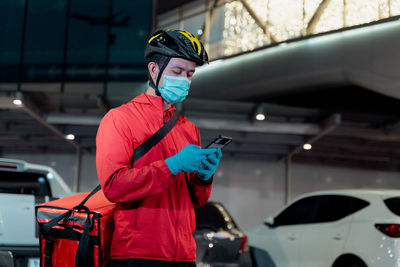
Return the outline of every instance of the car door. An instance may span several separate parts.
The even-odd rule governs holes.
[[[348,196],[332,195],[317,196],[317,206],[314,218],[311,224],[305,225],[302,239],[299,251],[300,267],[330,267],[333,263],[342,253],[350,227],[352,218],[351,214],[368,204],[368,202]]]
[[[273,225],[269,227],[269,236],[265,238],[268,247],[266,249],[274,264],[278,267],[298,267],[299,257],[299,247],[303,233],[303,226],[312,221],[314,215],[316,204],[314,197],[306,197],[295,202],[288,207],[275,217]]]
[[[27,172],[5,171],[0,170],[0,245],[9,247],[16,246],[35,246],[39,247],[39,240],[38,240],[35,216],[35,205],[42,200],[51,195],[51,191],[47,181],[43,173]]]
[[[39,244],[36,234],[35,223],[35,210],[34,212],[35,199],[33,195],[4,194],[0,194],[0,244],[8,246],[30,246]]]

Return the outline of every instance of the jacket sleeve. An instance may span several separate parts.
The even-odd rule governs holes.
[[[195,208],[201,207],[202,206],[208,202],[211,193],[213,177],[206,181],[201,180],[198,176],[196,171],[195,173],[191,174],[190,177],[190,183],[189,183],[192,202]],[[197,137],[197,146],[198,144],[201,148],[201,140],[199,131],[195,126],[195,129]]]
[[[132,135],[128,126],[121,116],[118,110],[110,110],[104,117],[100,124],[96,138],[96,165],[98,177],[105,196],[111,201],[117,203],[141,199],[159,194],[167,188],[170,180],[173,176],[164,160],[155,161],[141,168],[131,168],[131,160],[134,148],[133,145]]]

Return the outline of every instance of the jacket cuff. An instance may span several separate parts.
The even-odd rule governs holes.
[[[211,185],[213,181],[214,174],[213,173],[212,177],[207,180],[203,180],[199,178],[197,174],[196,173],[197,181],[198,181],[197,184],[200,185],[205,185],[203,186]]]

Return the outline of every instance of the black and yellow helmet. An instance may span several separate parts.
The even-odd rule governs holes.
[[[205,50],[203,45],[197,38],[187,31],[173,30],[160,30],[156,32],[149,38],[145,51],[145,58],[148,59],[154,54],[159,54],[164,55],[170,57],[178,57],[193,61],[198,65],[203,65],[204,63],[208,63],[208,56]]]

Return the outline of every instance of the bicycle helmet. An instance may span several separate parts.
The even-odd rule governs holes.
[[[155,54],[160,54],[169,58],[160,66],[160,71],[157,78],[156,84],[155,86],[150,76],[150,86],[156,90],[157,95],[161,95],[158,91],[158,86],[161,76],[171,57],[180,57],[192,61],[201,66],[205,63],[208,63],[208,56],[202,43],[197,38],[187,31],[173,30],[167,29],[169,30],[160,30],[151,35],[146,46],[144,58],[148,60]]]

